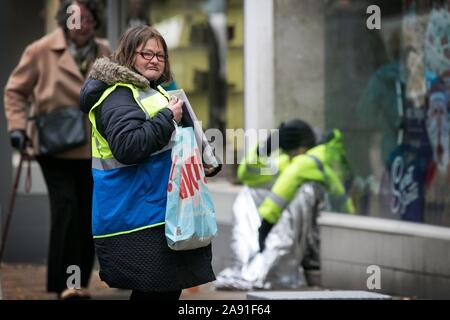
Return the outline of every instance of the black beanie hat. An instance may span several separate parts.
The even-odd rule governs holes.
[[[294,119],[287,122],[283,122],[279,127],[279,147],[287,151],[293,150],[301,147],[305,147],[308,149],[314,147],[316,144],[316,139],[315,134],[311,127],[305,122],[299,119]]]

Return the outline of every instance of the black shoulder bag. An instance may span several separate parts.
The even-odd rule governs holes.
[[[87,143],[87,138],[84,117],[82,111],[77,107],[67,107],[65,108],[61,108],[48,113],[36,116],[36,123],[39,140],[39,155],[54,155],[83,145]]]

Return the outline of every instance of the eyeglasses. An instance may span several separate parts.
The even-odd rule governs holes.
[[[168,55],[157,53],[150,51],[142,52],[144,51],[137,51],[137,53],[141,55],[143,59],[150,61],[156,56],[157,60],[160,62],[165,62],[168,57]]]

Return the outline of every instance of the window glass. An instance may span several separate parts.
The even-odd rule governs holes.
[[[138,10],[132,10],[134,19],[129,19],[129,24],[138,21],[148,21],[160,31],[166,39],[169,49],[171,66],[177,87],[185,90],[191,103],[204,128],[217,128],[223,131],[227,128],[243,128],[243,14],[242,1],[232,1],[218,0],[200,1],[188,0],[182,1],[166,0],[164,1],[131,1],[133,8],[137,2],[140,7],[148,13],[147,15],[138,14]]]
[[[447,1],[346,1],[336,0],[330,2],[326,12],[325,43],[325,101],[325,122],[327,128],[341,127],[346,135],[346,143],[353,174],[351,193],[360,214],[409,221],[450,226],[449,157],[450,120],[449,115],[450,83],[450,13]],[[367,6],[376,3],[381,10],[381,29],[364,28],[369,16],[366,12]]]

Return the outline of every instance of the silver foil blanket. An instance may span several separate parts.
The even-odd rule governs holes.
[[[264,251],[260,252],[258,240],[258,231],[261,221],[257,208],[268,193],[268,189],[251,189],[245,186],[238,195],[233,206],[233,224],[231,245],[232,255],[232,265],[219,273],[214,284],[215,288],[219,290],[284,289],[295,289],[307,285],[305,278],[303,266],[314,267],[319,267],[319,234],[316,222],[319,212],[323,211],[324,201],[324,189],[320,184],[312,183],[304,183],[294,198],[283,212],[280,219],[267,236]]]

